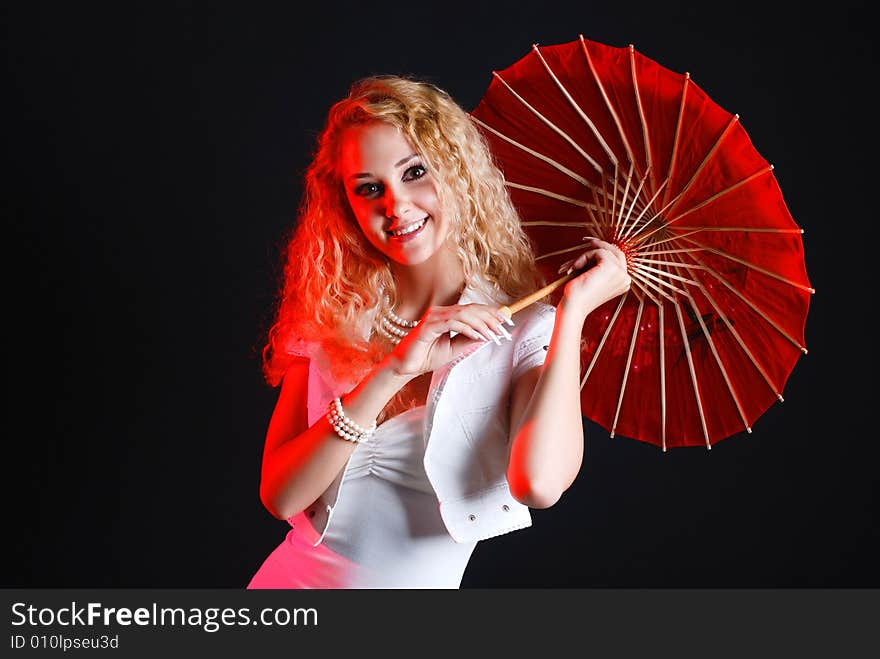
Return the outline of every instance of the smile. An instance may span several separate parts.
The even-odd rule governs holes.
[[[422,220],[412,223],[401,229],[385,232],[392,237],[399,238],[413,235],[421,230],[426,224],[429,218],[427,215]]]

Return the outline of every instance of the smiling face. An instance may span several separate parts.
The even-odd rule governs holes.
[[[446,241],[450,228],[448,220],[443,214],[437,192],[437,182],[409,142],[395,126],[381,121],[348,128],[342,140],[340,172],[350,206],[363,233],[374,247],[400,265],[416,265],[426,261],[446,247]]]

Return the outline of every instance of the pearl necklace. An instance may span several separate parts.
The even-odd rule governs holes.
[[[397,344],[407,335],[412,328],[418,325],[419,321],[408,321],[396,315],[390,307],[390,300],[386,295],[385,300],[386,311],[384,311],[378,328],[379,332],[392,343]]]

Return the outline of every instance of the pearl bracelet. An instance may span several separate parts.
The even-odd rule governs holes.
[[[364,428],[346,416],[342,406],[341,400],[338,396],[328,404],[327,418],[334,431],[342,438],[354,442],[360,442],[367,441],[376,429],[376,424],[375,420],[369,428]]]

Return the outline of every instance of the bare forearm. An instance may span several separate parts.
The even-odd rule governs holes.
[[[581,313],[567,310],[563,303],[558,308],[549,350],[531,398],[522,416],[521,422],[512,442],[508,479],[514,492],[518,491],[531,507],[544,508],[553,504],[576,478],[582,462],[584,441],[580,399],[580,341],[584,318]]]
[[[356,443],[343,440],[337,434],[326,418],[322,417],[303,433],[282,443],[266,458],[261,485],[261,496],[266,506],[276,517],[285,519],[303,510],[319,497],[332,482],[356,448]],[[395,374],[384,363],[375,369],[353,391],[345,396],[345,413],[350,419],[364,427],[369,426],[389,401],[409,379]]]

